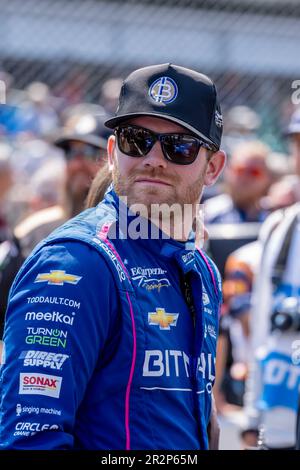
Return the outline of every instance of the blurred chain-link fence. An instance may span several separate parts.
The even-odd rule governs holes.
[[[172,62],[194,68],[209,75],[216,81],[224,111],[236,105],[246,105],[255,110],[261,122],[260,132],[275,149],[280,149],[280,134],[294,106],[292,99],[292,83],[300,77],[299,49],[300,45],[300,0],[120,0],[9,0],[0,0],[0,70],[10,73],[15,89],[24,89],[33,81],[44,81],[51,89],[53,95],[66,98],[69,104],[85,101],[97,103],[104,99],[102,85],[109,78],[122,77],[136,67],[161,62]]]

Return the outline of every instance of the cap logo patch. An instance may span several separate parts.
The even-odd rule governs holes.
[[[153,82],[149,89],[149,96],[157,103],[163,103],[168,104],[174,101],[178,94],[178,88],[176,82],[172,79],[168,77],[163,76]]]
[[[215,122],[218,127],[222,127],[223,123],[223,118],[221,114],[216,110],[215,113]]]

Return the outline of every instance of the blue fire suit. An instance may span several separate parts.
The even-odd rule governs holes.
[[[89,209],[59,228],[38,246],[25,262],[16,278],[11,290],[4,336],[5,352],[1,369],[1,394],[0,449],[208,449],[207,427],[211,411],[211,394],[215,376],[215,358],[221,290],[219,275],[213,263],[200,251],[190,249],[183,243],[168,239],[156,228],[158,237],[125,237],[126,230],[132,229],[137,219],[118,198],[111,186],[102,202],[95,208]],[[188,275],[192,302],[189,307],[183,293],[180,280]],[[147,220],[147,229],[154,228]]]

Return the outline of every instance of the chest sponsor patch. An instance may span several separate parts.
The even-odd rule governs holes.
[[[22,352],[18,358],[23,360],[23,366],[26,367],[30,366],[47,368],[52,369],[61,370],[64,363],[69,357],[68,355],[44,351],[28,350]]]
[[[62,381],[62,377],[45,374],[35,373],[20,373],[19,390],[20,395],[26,394],[37,395],[42,395],[51,397],[55,398],[59,398]]]
[[[160,292],[161,289],[165,287],[167,288],[171,286],[170,282],[166,275],[167,271],[161,268],[157,267],[153,268],[149,267],[150,268],[144,267],[134,267],[130,269],[132,281],[140,287],[144,288],[148,291],[155,291]]]
[[[170,330],[170,326],[172,326],[176,327],[177,322],[179,315],[179,313],[167,313],[164,308],[156,308],[156,312],[149,312],[148,315],[148,321],[149,325],[158,326],[162,330]]]
[[[34,282],[37,283],[45,282],[49,285],[56,285],[63,286],[65,282],[66,283],[76,285],[80,281],[82,277],[72,274],[65,273],[67,272],[63,270],[50,270],[50,272],[48,273],[42,273],[38,274]]]

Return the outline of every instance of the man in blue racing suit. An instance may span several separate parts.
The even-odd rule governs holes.
[[[6,320],[1,375],[1,449],[208,449],[207,427],[210,421],[212,389],[215,376],[215,358],[221,290],[218,273],[212,261],[197,248],[194,227],[203,186],[213,184],[224,166],[225,154],[219,150],[222,131],[222,118],[214,85],[209,78],[197,72],[169,63],[136,70],[123,82],[117,114],[105,124],[115,130],[108,143],[108,153],[113,182],[104,199],[96,208],[89,209],[59,228],[39,244],[23,265],[12,286]],[[182,208],[190,211],[190,217],[182,217]],[[152,209],[158,206],[161,211],[158,215]]]

